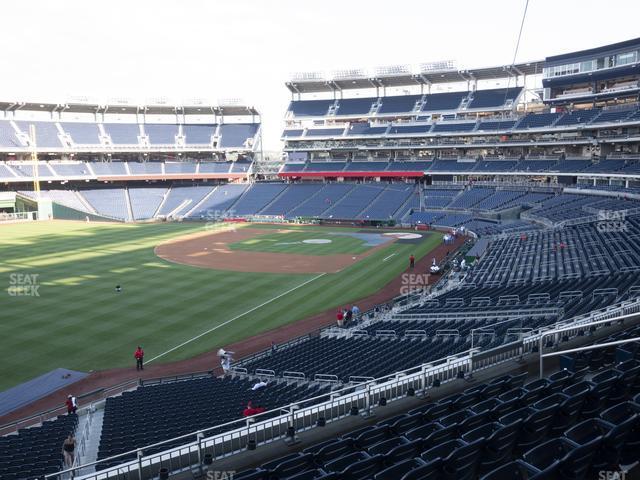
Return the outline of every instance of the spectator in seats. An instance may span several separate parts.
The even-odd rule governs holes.
[[[144,370],[143,361],[144,356],[144,352],[141,346],[138,346],[134,354],[134,358],[136,359],[136,367],[137,371]]]
[[[347,308],[345,315],[345,320],[344,322],[345,326],[349,326],[351,324],[353,316],[352,310],[348,309]]]
[[[75,438],[73,434],[69,434],[69,436],[64,440],[63,447],[62,451],[64,459],[65,465],[67,467],[72,467],[74,462],[74,456],[76,444]]]
[[[230,359],[228,356],[224,356],[220,358],[221,364],[221,366],[225,375],[228,374],[231,368]]]
[[[65,403],[65,404],[67,408],[67,413],[69,414],[76,413],[77,409],[77,402],[75,397],[71,395],[68,395],[67,399]]]
[[[360,310],[358,306],[357,305],[353,305],[351,309],[353,315],[353,319],[356,324],[359,319],[360,311]]]
[[[411,254],[409,258],[409,268],[412,269],[415,267],[415,258],[413,254]]]
[[[256,391],[260,389],[264,388],[269,384],[262,379],[260,379],[256,384],[255,383],[251,389],[252,391]]]
[[[225,349],[221,349],[218,351],[218,355],[220,358],[220,360],[223,371],[225,375],[228,374],[231,368],[232,356],[234,352],[228,351],[223,350]]]
[[[338,309],[336,316],[337,320],[337,323],[338,327],[343,327],[344,323],[344,314],[342,309]]]
[[[243,412],[243,416],[245,417],[249,417],[260,413],[262,413],[267,410],[266,409],[260,406],[258,406],[254,408],[251,401],[249,401],[246,407]]]

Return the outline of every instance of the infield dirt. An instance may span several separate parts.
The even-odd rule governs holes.
[[[381,245],[374,247],[359,255],[345,254],[321,255],[312,255],[233,250],[228,245],[255,238],[261,235],[273,235],[274,231],[249,227],[236,229],[226,229],[221,231],[200,233],[177,239],[158,245],[155,249],[155,254],[161,258],[171,262],[212,269],[245,272],[268,273],[295,273],[299,274],[328,273],[336,273],[392,243],[395,239]],[[292,230],[280,229],[275,233],[288,233]]]

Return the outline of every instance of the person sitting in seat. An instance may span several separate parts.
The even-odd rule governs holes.
[[[267,410],[266,409],[260,406],[254,407],[253,408],[252,403],[250,400],[243,412],[243,417],[248,417],[262,413]]]
[[[253,391],[255,391],[264,388],[268,385],[264,380],[260,379],[256,384],[255,383],[251,389]]]

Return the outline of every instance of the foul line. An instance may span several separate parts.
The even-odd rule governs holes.
[[[156,356],[145,362],[147,364],[172,352],[206,335],[260,308],[294,291],[327,274],[326,272],[318,275],[266,301],[261,304],[254,307],[249,310],[234,317],[180,344]]]
[[[383,259],[382,261],[385,262],[389,259],[397,254],[397,252],[395,252],[388,256]]]

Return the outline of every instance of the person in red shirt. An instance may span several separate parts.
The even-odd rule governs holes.
[[[243,412],[243,417],[247,417],[262,413],[267,410],[264,408],[259,406],[254,408],[251,401],[249,401],[246,407]]]
[[[342,309],[338,309],[336,316],[337,319],[337,323],[339,327],[342,327],[344,323],[344,313]]]
[[[65,405],[66,405],[68,414],[76,413],[77,409],[77,406],[74,398],[72,395],[68,395]]]
[[[415,265],[415,258],[413,254],[411,254],[409,258],[409,268],[413,269]]]
[[[140,370],[144,370],[143,361],[144,356],[144,352],[141,346],[138,346],[134,354],[134,358],[136,359],[136,367],[138,371]]]

